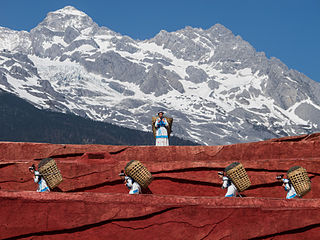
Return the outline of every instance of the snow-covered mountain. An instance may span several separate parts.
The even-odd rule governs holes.
[[[105,27],[99,27],[88,15],[70,6],[49,13],[43,22],[29,32],[11,30],[0,26],[0,88],[13,93],[31,102],[37,107],[56,111],[67,112],[140,130],[151,131],[151,118],[159,110],[163,110],[174,119],[174,135],[204,144],[225,144],[260,140],[270,138],[307,133],[320,130],[320,84],[294,70],[290,69],[277,58],[268,59],[263,52],[257,52],[250,44],[218,23],[207,30],[189,27],[175,32],[162,31],[152,39],[141,41],[117,33]]]

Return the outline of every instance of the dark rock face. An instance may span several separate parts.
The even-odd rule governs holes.
[[[320,133],[316,134],[274,139],[262,142],[220,146],[196,146],[184,147],[172,146],[168,147],[87,145],[63,145],[27,143],[14,143],[4,142],[0,143],[0,230],[2,238],[40,238],[86,239],[93,235],[97,239],[117,237],[127,239],[137,235],[146,238],[177,239],[200,239],[206,237],[210,239],[249,239],[253,238],[264,239],[317,239],[320,233],[319,223],[320,219]],[[38,164],[41,158],[53,157],[56,161],[64,180],[59,186],[60,193],[53,192],[41,194],[35,192],[36,186],[27,168],[33,163]],[[223,198],[225,191],[221,189],[221,181],[217,176],[217,172],[222,170],[231,163],[236,161],[243,164],[253,185],[243,193],[243,198]],[[118,174],[132,158],[141,161],[155,178],[143,195],[129,196]],[[279,182],[275,180],[275,175],[284,174],[291,167],[297,165],[305,167],[312,181],[312,190],[301,199],[285,200],[286,193]],[[21,218],[24,223],[21,228]]]

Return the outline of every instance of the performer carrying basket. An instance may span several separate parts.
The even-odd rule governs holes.
[[[46,159],[42,159],[38,166],[38,171],[36,171],[35,166],[29,167],[30,171],[35,174],[35,179],[34,181],[39,184],[38,191],[37,189],[38,192],[49,191],[57,187],[62,181],[62,177],[60,172],[58,168],[57,167],[55,160],[51,158],[44,158]]]
[[[227,188],[227,192],[225,196],[226,197],[236,197],[237,195],[242,196],[238,193],[245,190],[250,187],[251,183],[249,178],[244,168],[241,163],[237,162],[235,162],[227,166],[224,171],[226,173],[220,172],[218,174],[221,179],[222,177],[223,183],[222,187],[223,189]]]
[[[38,184],[37,192],[50,192],[50,189],[47,184],[45,180],[41,174],[36,169],[35,165],[33,164],[30,168],[29,166],[29,170],[33,175],[34,173],[34,178],[33,176],[34,182]]]
[[[283,186],[288,193],[287,194],[286,199],[291,199],[296,197],[297,196],[301,198],[311,190],[311,182],[309,177],[308,176],[306,169],[303,168],[299,166],[295,166],[290,168],[287,172],[287,179],[283,178],[283,174],[276,177],[277,179],[282,181],[283,183],[282,187]]]
[[[132,160],[126,165],[125,170],[120,173],[119,176],[124,177],[125,183],[125,184],[130,190],[129,194],[137,194],[141,193],[141,188],[146,189],[147,189],[152,180],[153,179],[151,174],[144,165],[140,162],[136,160]]]

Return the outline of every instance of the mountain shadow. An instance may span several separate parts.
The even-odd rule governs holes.
[[[154,145],[155,141],[152,133],[130,129],[103,122],[95,121],[77,116],[72,114],[67,114],[38,109],[26,101],[10,93],[0,91],[0,124],[1,128],[0,135],[0,141],[29,142],[41,142],[61,144],[94,144],[117,145]],[[197,145],[196,143],[173,136],[170,139],[170,145]]]

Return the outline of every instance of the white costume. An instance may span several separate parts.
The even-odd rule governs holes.
[[[169,142],[167,129],[168,123],[166,119],[167,118],[161,118],[163,119],[157,118],[156,123],[155,121],[156,135],[156,146],[169,146]]]
[[[36,183],[38,183],[38,187],[37,192],[43,192],[50,191],[50,190],[46,182],[39,172],[37,171],[35,171],[34,174],[35,174],[34,181]]]
[[[285,189],[288,193],[287,194],[286,199],[291,199],[295,197],[296,197],[297,194],[293,186],[288,179],[282,179],[282,180],[285,185]]]
[[[129,190],[130,188],[129,194],[139,194],[141,193],[141,189],[140,185],[131,178],[132,177],[125,176],[126,185],[128,188]]]
[[[230,179],[228,177],[224,176],[223,176],[222,180],[223,180],[222,190],[223,189],[227,188],[227,192],[225,196],[226,197],[236,197],[237,193],[237,189]]]

